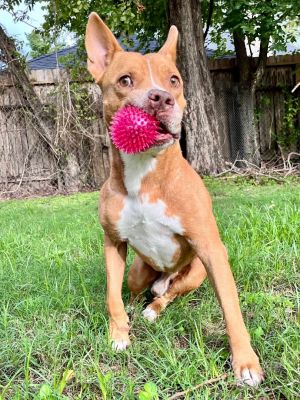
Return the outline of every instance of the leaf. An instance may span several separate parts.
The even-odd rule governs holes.
[[[156,385],[154,384],[156,383],[154,383],[150,381],[151,382],[147,382],[144,386],[145,391],[149,393],[153,396],[156,396],[158,394],[158,390]]]
[[[138,398],[140,400],[151,400],[158,399],[158,391],[157,387],[152,381],[148,382],[144,385],[144,390],[139,393]]]
[[[153,397],[150,393],[145,391],[141,391],[138,396],[138,399],[141,400],[152,400],[153,398]]]
[[[105,400],[109,397],[107,397],[109,385],[112,378],[112,373],[102,374],[100,370],[98,368],[96,364],[95,363],[95,368],[101,392],[104,400]]]
[[[255,337],[258,338],[262,337],[264,335],[264,331],[260,325],[259,327],[257,327],[254,331],[254,333],[253,331]]]
[[[68,369],[64,371],[61,381],[60,381],[58,390],[59,394],[62,394],[65,387],[68,382],[74,378],[74,371],[69,369]]]
[[[39,393],[38,394],[39,398],[42,399],[48,400],[51,396],[52,394],[52,390],[49,384],[43,384],[40,389]]]

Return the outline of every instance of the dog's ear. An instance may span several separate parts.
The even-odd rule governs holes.
[[[92,12],[89,17],[86,29],[85,44],[88,57],[88,69],[96,82],[100,81],[105,70],[111,61],[115,52],[123,50],[114,35],[98,15],[96,12]]]
[[[158,53],[171,57],[172,60],[175,64],[176,60],[176,50],[178,38],[178,31],[175,25],[172,25],[169,30],[168,36],[166,41],[163,46],[159,51]]]

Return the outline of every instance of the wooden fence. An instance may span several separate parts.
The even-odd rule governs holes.
[[[29,193],[37,193],[52,192],[57,190],[76,191],[99,187],[106,178],[109,170],[108,140],[103,120],[103,115],[101,93],[97,85],[90,82],[71,82],[66,71],[58,70],[35,70],[30,72],[30,79],[38,96],[57,118],[56,125],[56,132],[53,132],[53,141],[67,146],[68,152],[62,156],[65,158],[63,169],[58,166],[58,160],[45,144],[43,137],[20,102],[17,91],[7,74],[0,75],[0,192],[3,196],[14,195],[21,188]]]
[[[63,140],[74,142],[73,149],[66,157],[65,171],[59,170],[55,156],[44,146],[43,139],[19,101],[15,88],[9,76],[4,73],[0,74],[0,196],[14,195],[21,188],[29,193],[50,192],[64,188],[69,191],[74,191],[99,187],[106,178],[109,170],[108,147],[108,140],[103,120],[101,94],[99,89],[95,84],[88,82],[72,82],[64,70],[36,70],[30,72],[30,80],[43,103],[52,108],[57,115],[57,132],[52,133]],[[278,138],[284,136],[283,125],[287,98],[291,97],[291,90],[300,79],[300,54],[291,56],[270,57],[263,80],[256,93],[257,103],[257,122],[261,155],[265,159],[270,158],[278,146]],[[225,159],[233,162],[239,153],[239,127],[242,122],[236,112],[237,74],[235,59],[209,60],[209,67],[212,75],[222,136],[222,151]],[[82,103],[81,92],[87,94],[84,103]]]

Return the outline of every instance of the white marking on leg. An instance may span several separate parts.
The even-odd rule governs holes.
[[[145,318],[150,322],[154,322],[158,316],[158,315],[152,308],[148,307],[142,312],[142,314],[144,317]]]

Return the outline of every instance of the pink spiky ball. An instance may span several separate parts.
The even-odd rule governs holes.
[[[110,128],[110,135],[115,146],[120,150],[128,154],[133,154],[144,151],[151,147],[154,144],[158,134],[159,122],[156,118],[147,113],[143,110],[137,107],[129,105],[118,110],[113,117]]]

